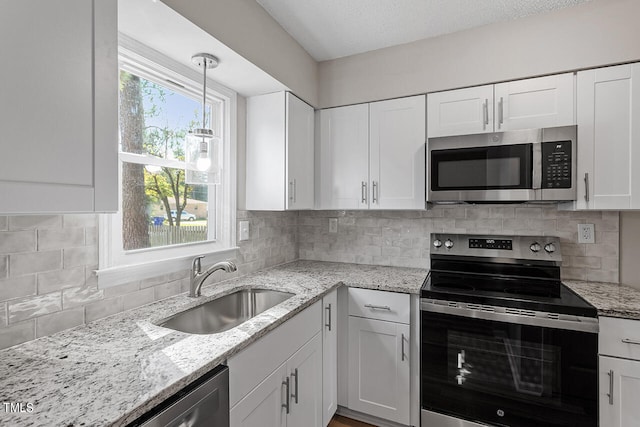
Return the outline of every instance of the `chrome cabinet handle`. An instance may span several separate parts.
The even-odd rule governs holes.
[[[626,338],[625,338],[621,340],[623,343],[636,345],[640,345],[640,341],[630,339]]]
[[[388,310],[389,311],[392,309],[388,306],[381,306],[369,304],[365,304],[364,307],[372,309]]]
[[[293,371],[295,372],[290,375],[295,378],[295,383],[294,388],[295,394],[292,394],[291,397],[293,397],[295,399],[295,403],[298,404],[298,394],[299,396],[298,389],[298,383],[299,381],[298,370],[297,368]]]
[[[289,199],[292,203],[294,200],[294,183],[295,182],[291,181],[289,183]]]
[[[585,187],[585,195],[584,197],[586,202],[589,202],[589,174],[587,173],[586,172],[584,177]]]
[[[293,182],[293,202],[296,203],[297,199],[297,191],[296,180],[294,177]]]
[[[361,201],[363,204],[367,202],[367,183],[364,181],[362,181],[361,186]]]
[[[332,329],[331,310],[332,310],[331,305],[332,304],[328,304],[325,308],[325,309],[327,312],[327,323],[325,323],[325,327],[327,327],[330,332]]]
[[[404,334],[401,334],[401,361],[404,361],[405,359],[405,348],[404,341],[405,343],[405,338]]]
[[[609,398],[609,404],[613,406],[613,401],[614,397],[613,397],[614,377],[614,372],[615,371],[611,370],[608,372],[609,378],[609,393],[606,394]]]
[[[285,381],[281,382],[283,383],[281,384],[286,386],[286,400],[284,404],[282,404],[282,407],[286,408],[286,413],[289,414],[290,412],[290,380],[288,376]]]
[[[373,192],[372,199],[372,203],[377,203],[378,199],[377,193],[378,191],[378,185],[376,181],[373,181],[372,184],[372,194]]]
[[[488,99],[485,99],[485,101],[483,104],[483,130],[487,128],[485,127],[489,124],[488,105]]]
[[[504,122],[504,108],[503,97],[500,97],[499,103],[499,107],[498,111],[499,115],[499,121],[498,125],[499,129]]]

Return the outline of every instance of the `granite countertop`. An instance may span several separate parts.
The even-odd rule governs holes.
[[[173,297],[59,333],[0,351],[0,399],[4,402],[32,403],[33,411],[20,413],[0,412],[0,425],[23,426],[89,426],[126,425],[196,379],[321,298],[328,292],[341,284],[354,287],[418,294],[428,270],[418,269],[306,261],[298,261],[204,287],[201,298],[195,300],[184,294]],[[191,335],[156,326],[157,322],[180,311],[243,288],[260,288],[293,292],[294,296],[237,327],[221,333],[209,335]]]
[[[640,320],[640,290],[628,286],[611,283],[578,281],[572,280],[563,280],[563,283],[595,307],[598,311],[599,316],[619,317],[622,318]]]

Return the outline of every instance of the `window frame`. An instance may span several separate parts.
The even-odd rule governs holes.
[[[104,214],[99,217],[99,263],[97,273],[99,287],[103,288],[191,268],[192,257],[206,254],[208,263],[237,256],[236,237],[236,161],[237,119],[237,96],[236,92],[208,78],[207,83],[207,101],[220,99],[223,103],[222,132],[220,140],[223,145],[222,184],[216,186],[215,193],[216,205],[221,206],[215,210],[209,209],[209,227],[213,218],[216,229],[215,233],[208,232],[208,241],[124,251],[122,247],[122,190],[121,186],[122,170],[122,162],[128,159],[143,160],[147,156],[121,152],[118,148],[118,212],[113,214]],[[182,94],[193,97],[197,100],[202,98],[202,74],[196,70],[178,62],[122,34],[119,34],[119,68],[154,82],[164,85]],[[171,160],[161,161],[170,166]],[[217,237],[210,241],[212,235]]]

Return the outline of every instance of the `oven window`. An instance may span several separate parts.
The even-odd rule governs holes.
[[[526,427],[542,426],[597,426],[597,334],[517,324],[422,311],[421,330],[422,338],[421,359],[422,409],[482,423]]]
[[[532,144],[513,145],[431,151],[432,177],[432,190],[471,190],[494,189],[527,189],[532,187],[531,179],[532,161]]]

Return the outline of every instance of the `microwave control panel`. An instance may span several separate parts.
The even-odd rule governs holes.
[[[542,178],[541,185],[543,189],[567,188],[571,188],[572,162],[571,141],[558,141],[554,142],[546,142],[542,143]]]

